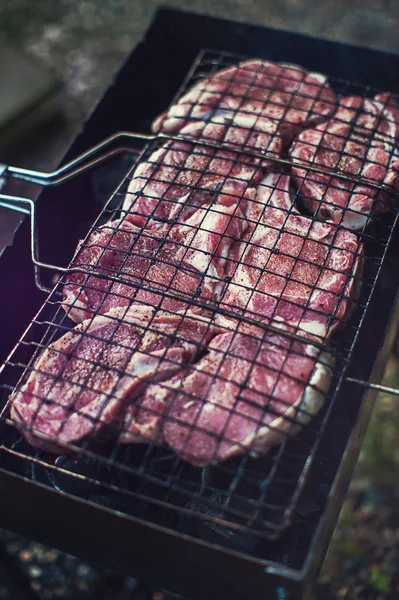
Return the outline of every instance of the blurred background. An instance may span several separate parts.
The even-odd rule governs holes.
[[[157,4],[154,0],[33,0],[1,0],[0,8],[0,161],[48,171],[55,168],[128,54],[144,35]],[[314,595],[316,599],[348,598],[361,599],[399,598],[399,485],[396,474],[399,463],[399,422],[397,400],[381,395],[375,409],[357,469]],[[168,5],[221,17],[300,32],[333,40],[399,53],[399,2],[395,0],[333,0],[325,2],[318,0],[169,0]],[[41,598],[95,599],[162,598],[162,593],[140,589],[138,582],[105,572],[48,548],[1,531],[2,539],[28,575],[32,586]],[[0,217],[0,249],[9,244],[20,217],[1,208]],[[386,378],[387,385],[399,385],[398,359],[393,355],[387,367]],[[0,600],[13,600],[12,592],[0,587]]]

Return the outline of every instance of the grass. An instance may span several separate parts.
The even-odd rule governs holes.
[[[350,488],[315,590],[314,600],[329,600],[342,598],[346,600],[378,600],[399,598],[399,478],[395,477],[399,467],[399,397],[381,393],[378,396]],[[393,387],[399,387],[399,360],[392,357],[388,363],[383,384]]]

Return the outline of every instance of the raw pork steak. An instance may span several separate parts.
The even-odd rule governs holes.
[[[163,424],[163,435],[165,440],[181,457],[195,465],[202,466],[221,461],[249,450],[253,456],[266,452],[272,445],[282,441],[285,435],[295,432],[315,415],[323,404],[325,394],[330,384],[332,360],[331,354],[321,353],[307,338],[302,342],[292,340],[284,335],[267,333],[256,327],[245,327],[242,323],[238,330],[220,334],[213,338],[209,345],[207,354],[185,373],[177,384],[175,379],[170,391],[170,403],[165,413]],[[293,329],[281,323],[282,332]]]
[[[154,228],[163,226],[165,222],[183,222],[192,215],[198,207],[211,205],[217,198],[218,194],[229,193],[236,196],[236,203],[250,185],[261,180],[263,173],[259,167],[260,159],[252,158],[243,154],[214,149],[206,146],[174,141],[166,143],[138,165],[129,184],[128,191],[124,199],[123,210],[128,213],[127,218],[137,225]]]
[[[94,271],[93,276],[82,273],[71,273],[66,276],[64,287],[64,307],[69,317],[78,322],[89,317],[94,313],[104,314],[114,307],[125,306],[134,301],[176,311],[188,306],[175,298],[164,297],[162,293],[171,292],[184,296],[207,300],[218,297],[224,284],[224,265],[233,241],[239,239],[246,224],[237,206],[219,204],[211,210],[198,209],[184,225],[164,226],[163,230],[143,230],[125,220],[110,223],[96,229],[79,248],[72,262],[72,267],[81,267]],[[122,276],[128,283],[115,282],[109,279],[109,275]],[[160,294],[148,290],[148,286],[159,289]],[[129,280],[137,286],[129,285]]]
[[[374,100],[364,99],[356,96],[343,98],[337,111],[332,119],[319,125],[313,129],[307,129],[301,133],[290,149],[291,157],[302,164],[315,166],[330,170],[337,170],[346,175],[365,178],[376,184],[385,184],[391,186],[398,186],[398,161],[396,148],[399,137],[399,108],[389,95],[379,94]],[[327,175],[310,172],[299,166],[291,169],[304,197],[306,205],[318,219],[331,221],[352,229],[359,230],[366,225],[371,214],[389,210],[392,205],[392,199],[390,195],[363,184],[347,181]]]
[[[222,70],[211,76],[200,80],[165,113],[161,114],[153,123],[153,131],[184,134],[184,127],[193,120],[201,122],[206,136],[206,122],[228,125],[224,134],[241,147],[270,149],[271,140],[280,136],[285,145],[294,137],[300,128],[313,125],[331,115],[336,107],[336,94],[329,88],[325,76],[317,73],[310,73],[296,65],[257,60],[247,60],[235,66]]]
[[[74,444],[84,439],[93,437],[111,426],[118,427],[123,419],[128,404],[142,392],[146,384],[167,378],[179,371],[184,364],[192,361],[211,336],[210,322],[196,315],[171,315],[146,307],[139,306],[127,311],[123,308],[114,309],[107,314],[84,321],[52,344],[41,354],[32,367],[28,380],[11,396],[11,417],[18,425],[29,442],[48,451],[62,451],[62,444]]]
[[[258,188],[256,202],[250,203],[250,224],[241,242],[233,244],[226,273],[232,278],[223,295],[222,302],[231,310],[240,312],[257,319],[280,317],[288,324],[299,327],[322,337],[326,336],[348,316],[354,306],[361,275],[363,248],[355,234],[331,224],[317,222],[296,212],[289,191],[290,180],[287,175],[269,174]]]

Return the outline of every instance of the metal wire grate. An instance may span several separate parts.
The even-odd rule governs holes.
[[[285,135],[276,131],[297,99],[292,93],[269,139],[282,135],[284,147],[280,154],[246,143],[258,129],[255,120],[240,143],[207,137],[204,126],[188,139],[183,128],[195,120],[189,109],[177,135],[157,138],[147,145],[139,161],[110,201],[115,208],[113,220],[94,224],[64,275],[4,365],[1,383],[4,405],[1,420],[10,425],[16,421],[27,438],[43,449],[35,450],[11,427],[2,446],[11,455],[26,458],[32,477],[85,498],[94,487],[107,505],[181,531],[187,518],[218,528],[229,544],[251,547],[259,537],[276,538],[290,522],[331,408],[338,396],[356,346],[357,337],[367,312],[396,221],[396,212],[368,212],[359,232],[320,222],[317,208],[310,214],[306,184],[326,169],[300,164],[306,171],[299,184],[289,178],[291,164]],[[346,148],[342,145],[328,190],[362,182],[384,209],[391,202],[386,184],[362,177],[363,167],[372,161],[366,151],[358,159],[356,174],[339,171]],[[200,55],[177,97],[181,98],[188,85],[238,61],[236,56],[206,52]],[[329,83],[339,96],[350,94],[368,98],[376,91],[335,79]],[[11,415],[8,398],[15,388],[26,397]],[[205,404],[213,417],[204,419],[197,405]],[[388,147],[389,161],[394,159],[395,145],[383,138]],[[254,459],[262,445],[271,446],[266,455]],[[144,396],[146,404],[132,406],[130,399]],[[249,431],[244,441],[236,432],[241,426]],[[371,145],[367,134],[356,143]],[[310,112],[321,91],[310,98]],[[286,388],[297,397],[293,406]],[[225,134],[235,128],[223,125]],[[244,110],[240,104],[233,115]]]

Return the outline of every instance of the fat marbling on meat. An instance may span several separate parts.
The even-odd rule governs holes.
[[[290,157],[301,164],[292,167],[292,173],[300,187],[306,206],[319,219],[333,222],[351,229],[360,230],[368,223],[370,215],[389,211],[392,206],[392,195],[367,185],[368,179],[371,183],[399,188],[399,155],[397,147],[399,139],[399,107],[389,94],[379,94],[373,100],[355,96],[342,98],[338,110],[331,119],[300,133],[290,150]],[[352,182],[325,174],[308,171],[301,166],[313,166],[353,177],[361,177],[365,182]]]
[[[122,209],[127,214],[127,219],[136,224],[151,229],[164,227],[165,222],[184,222],[191,217],[198,207],[209,207],[218,200],[218,195],[227,193],[236,197],[236,203],[250,186],[261,180],[263,173],[260,167],[261,159],[229,151],[211,148],[205,145],[176,141],[168,141],[141,161],[133,172],[124,201]],[[199,126],[194,124],[190,126],[190,135],[194,136]],[[218,125],[211,125],[213,132],[217,133]],[[278,143],[275,151],[279,153],[281,149]]]

